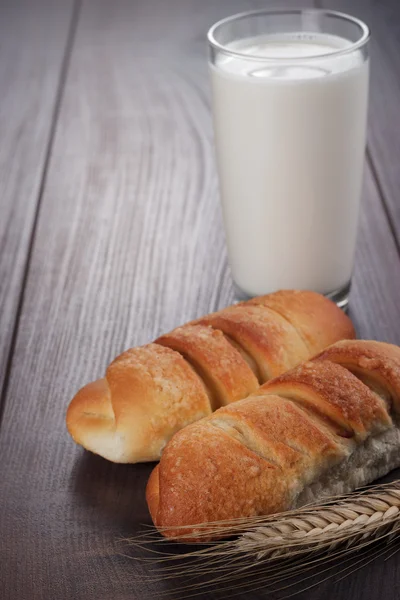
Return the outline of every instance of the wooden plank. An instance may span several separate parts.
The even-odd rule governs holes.
[[[370,169],[366,166],[363,194],[360,215],[360,227],[358,236],[355,267],[350,300],[349,314],[353,320],[359,337],[365,339],[376,339],[400,345],[399,303],[400,293],[400,261],[395,242],[391,233],[389,224],[382,206],[378,190]]]
[[[73,0],[54,2],[50,0],[39,0],[33,4],[28,0],[16,0],[12,2],[0,2],[0,87],[2,91],[0,115],[1,142],[0,149],[0,178],[1,186],[0,209],[0,387],[1,391],[17,316],[25,269],[38,202],[52,126],[52,117],[55,108],[62,64],[65,52],[73,5]]]
[[[106,364],[119,350],[145,341],[183,321],[230,303],[233,298],[221,225],[212,144],[204,34],[209,24],[224,15],[258,5],[253,2],[176,0],[170,1],[87,0],[84,4],[68,76],[31,263],[0,437],[0,456],[3,469],[0,502],[1,567],[0,598],[23,600],[57,598],[94,600],[151,599],[169,584],[150,585],[144,580],[145,566],[119,555],[118,537],[132,535],[149,519],[143,493],[151,465],[120,466],[109,463],[76,448],[64,429],[66,404],[79,386],[102,373]],[[355,278],[351,301],[360,334],[400,342],[394,299],[398,295],[400,265],[372,177],[367,173]],[[367,584],[369,598],[394,600],[392,572],[397,564],[393,558],[377,572],[375,567],[334,586],[327,583],[306,598],[348,599],[361,596]]]
[[[371,0],[330,0],[323,3],[326,7],[353,14],[366,22],[371,27],[371,85],[369,119],[369,134],[368,139],[371,158],[389,213],[392,227],[396,236],[398,249],[400,249],[400,204],[399,199],[400,177],[399,161],[400,149],[400,131],[398,109],[400,102],[400,36],[399,32],[400,14],[400,3],[396,0],[385,0],[378,2]]]

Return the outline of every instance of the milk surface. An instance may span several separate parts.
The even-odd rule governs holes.
[[[350,42],[336,36],[302,33],[249,39],[230,45],[230,50],[247,54],[247,58],[221,54],[211,68],[212,80],[214,124],[221,195],[230,261],[234,280],[245,294],[253,296],[284,288],[312,289],[326,294],[344,286],[350,281],[353,264],[364,156],[368,84],[368,64],[359,50],[335,55],[339,51],[349,48]],[[249,56],[268,57],[269,61],[258,61]]]

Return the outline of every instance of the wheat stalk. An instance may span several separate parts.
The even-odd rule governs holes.
[[[340,559],[343,572],[357,568],[357,562],[351,554],[378,542],[392,542],[400,528],[400,480],[388,484],[376,486],[345,496],[334,497],[322,502],[279,514],[232,521],[204,524],[204,536],[210,536],[210,531],[220,533],[222,524],[227,533],[236,535],[234,540],[221,541],[184,553],[167,553],[153,548],[154,541],[171,544],[154,531],[127,541],[132,545],[149,550],[153,553],[152,557],[138,560],[150,560],[154,569],[157,563],[161,567],[158,576],[153,572],[149,579],[170,579],[176,583],[181,578],[185,584],[176,586],[173,592],[180,598],[192,596],[203,593],[205,588],[216,586],[230,592],[230,596],[241,591],[252,591],[260,587],[273,586],[275,590],[290,587],[292,578],[297,578],[295,583],[308,581],[308,572],[313,572],[318,565],[319,578],[329,571],[331,563]],[[384,548],[380,547],[370,557],[387,551],[387,544]],[[351,557],[351,567],[344,566]],[[275,588],[284,581],[284,586]]]

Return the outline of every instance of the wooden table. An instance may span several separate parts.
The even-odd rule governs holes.
[[[64,419],[67,403],[79,386],[101,375],[108,362],[124,348],[143,343],[185,321],[231,303],[233,297],[222,229],[213,152],[207,74],[205,32],[215,20],[235,12],[266,5],[266,0],[17,0],[0,2],[0,132],[0,274],[0,362],[1,412],[0,447],[0,598],[20,600],[80,599],[85,600],[153,599],[164,586],[145,583],[146,566],[120,555],[119,537],[136,534],[141,523],[150,523],[143,492],[152,465],[116,466],[81,450],[67,435]],[[369,139],[359,237],[350,308],[359,336],[400,343],[400,124],[400,4],[395,0],[331,0],[327,6],[358,15],[372,25],[373,35]],[[400,560],[396,555],[386,562],[378,560],[341,581],[325,583],[296,597],[331,600],[360,598],[394,600],[400,597]],[[271,597],[261,591],[247,598]],[[285,5],[305,5],[293,0]]]

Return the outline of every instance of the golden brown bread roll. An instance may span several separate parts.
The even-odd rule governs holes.
[[[115,462],[129,463],[158,460],[166,443],[173,434],[185,426],[211,413],[215,409],[245,397],[257,390],[260,384],[296,365],[337,340],[354,337],[354,330],[350,320],[333,302],[316,293],[304,291],[282,291],[233,306],[187,324],[160,337],[153,343],[126,351],[109,365],[105,377],[82,388],[70,403],[67,413],[67,427],[74,440],[89,450]]]
[[[160,463],[153,471],[149,480],[146,493],[149,509],[155,525],[168,537],[189,536],[194,540],[201,530],[195,524],[232,520],[288,510],[327,496],[349,492],[382,476],[400,464],[400,347],[379,342],[347,340],[334,344],[312,360],[296,367],[264,385],[250,397],[223,408],[177,433],[165,447]]]

